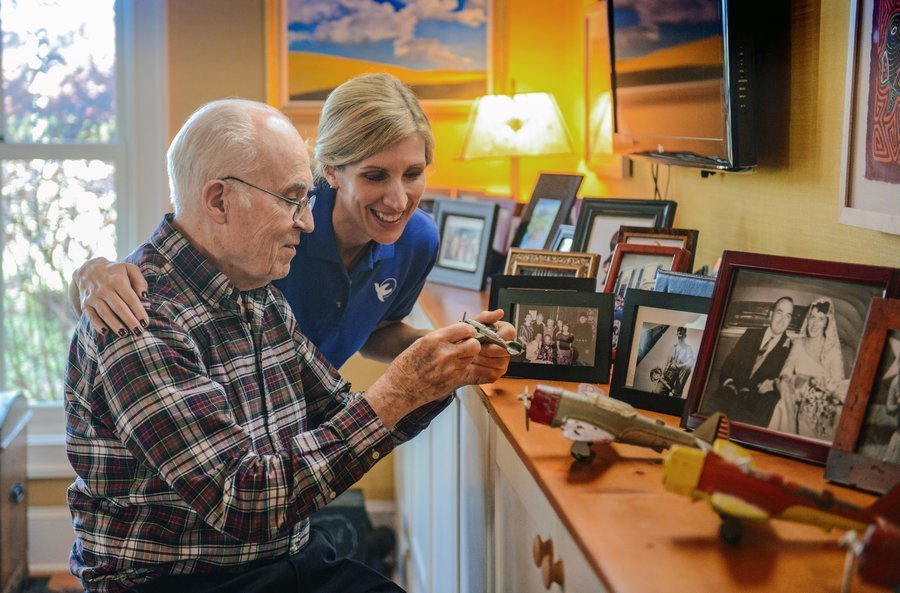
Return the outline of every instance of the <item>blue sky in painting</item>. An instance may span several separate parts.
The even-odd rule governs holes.
[[[288,51],[304,51],[391,64],[414,69],[486,70],[487,0],[412,0],[404,2],[397,0],[287,0]]]
[[[722,0],[614,0],[614,36],[617,59],[641,56],[663,48],[670,47],[716,35],[722,36],[721,13]]]

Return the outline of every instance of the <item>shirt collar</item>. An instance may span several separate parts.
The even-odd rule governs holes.
[[[307,250],[303,257],[314,257],[327,260],[341,262],[332,220],[336,196],[336,190],[332,188],[326,183],[319,183],[316,188],[316,203],[313,209],[313,215],[315,227],[314,232],[303,234],[301,241],[306,244]],[[383,245],[370,241],[358,266],[370,269],[379,261],[392,258],[395,251],[394,244]]]
[[[165,214],[164,219],[148,241],[168,261],[184,283],[190,287],[199,297],[215,307],[239,310],[240,290],[197,249],[190,242],[173,224],[174,214]],[[251,294],[256,291],[247,291]]]

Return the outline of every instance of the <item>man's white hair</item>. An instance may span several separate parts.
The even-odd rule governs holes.
[[[260,119],[265,116],[265,124],[273,128],[284,126],[294,128],[289,119],[274,107],[260,102],[237,98],[228,98],[207,103],[200,107],[188,118],[174,138],[167,152],[167,165],[171,198],[176,217],[190,210],[206,181],[229,175],[240,176],[252,176],[260,164],[257,136]]]

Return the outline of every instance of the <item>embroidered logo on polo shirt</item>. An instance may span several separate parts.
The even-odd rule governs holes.
[[[389,278],[379,283],[373,283],[377,298],[382,302],[393,293],[396,288],[397,282],[395,278]]]

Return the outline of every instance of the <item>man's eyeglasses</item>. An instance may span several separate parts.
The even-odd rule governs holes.
[[[226,176],[221,179],[224,181],[236,181],[293,205],[296,207],[292,219],[297,220],[302,214],[307,205],[311,210],[314,206],[316,197],[312,190],[305,196],[299,200],[290,199],[281,195],[262,188],[234,176]]]

